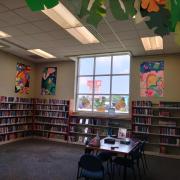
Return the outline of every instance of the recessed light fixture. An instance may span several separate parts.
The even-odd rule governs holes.
[[[7,38],[12,36],[2,31],[0,31],[0,38]]]
[[[28,51],[42,57],[48,59],[52,58],[56,58],[56,57],[40,49],[32,49],[30,50],[26,50]]]
[[[158,36],[154,36],[152,37],[145,37],[141,38],[141,40],[143,44],[144,48],[146,51],[155,50],[159,50],[163,49],[163,41],[162,37]]]
[[[87,28],[83,26],[79,20],[61,3],[58,4],[58,5],[53,8],[44,10],[42,12],[45,14],[59,25],[69,33],[83,44],[98,43],[99,43],[99,41]]]

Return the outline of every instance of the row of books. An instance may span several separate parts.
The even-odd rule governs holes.
[[[90,137],[82,136],[75,136],[71,135],[70,137],[69,135],[69,142],[82,144],[86,144],[86,143],[89,138]]]
[[[82,124],[98,125],[100,125],[108,126],[108,121],[100,120],[96,119],[84,118],[77,119],[79,118],[71,118],[71,123]]]
[[[149,133],[149,127],[141,126],[134,126],[134,131],[138,132]]]
[[[97,133],[101,136],[107,136],[108,134],[108,130],[104,129],[93,128],[89,127],[84,127],[70,126],[70,132],[74,132],[88,134],[97,134]]]
[[[160,134],[173,135],[177,135],[177,129],[171,128],[160,128]]]
[[[58,126],[46,125],[40,125],[36,124],[35,126],[35,130],[39,130],[44,131],[42,130],[49,131],[56,131],[63,132],[67,132],[68,128],[67,130],[67,127],[62,126]]]
[[[52,133],[50,132],[37,131],[35,132],[34,133],[35,136],[49,138],[54,139],[58,140],[56,139],[66,141],[67,139],[66,135]]]
[[[133,114],[138,114],[149,115],[153,115],[153,110],[151,109],[142,108],[144,109],[139,108],[137,109],[138,108],[134,109],[133,110]]]
[[[36,111],[36,114],[34,115],[49,117],[57,117],[64,118],[68,118],[68,113],[62,112],[51,112],[47,111],[49,112],[45,111]]]
[[[0,142],[6,141],[13,140],[24,137],[32,136],[32,132],[30,131],[23,131],[25,132],[21,132],[9,134],[3,134],[5,135],[1,134],[0,135]]]
[[[159,125],[172,126],[176,127],[176,121],[170,121],[172,120],[166,121],[159,120],[159,123],[158,121]]]
[[[55,99],[37,99],[39,98],[35,99],[34,100],[35,105],[36,103],[45,104],[61,104],[68,105],[69,101],[65,100]]]
[[[33,105],[31,104],[0,104],[0,110],[4,110],[5,109],[9,110],[18,109],[16,110],[21,109],[29,109],[29,110],[33,109]]]
[[[180,107],[180,102],[165,102],[161,101],[159,104],[160,107]]]
[[[141,106],[139,107],[146,106],[151,107],[152,106],[152,102],[150,101],[133,101],[132,104],[134,106]]]
[[[144,124],[151,125],[152,123],[151,117],[134,117],[134,122],[140,124]]]
[[[31,130],[32,128],[32,126],[28,125],[17,125],[19,126],[15,125],[17,126],[10,126],[4,127],[0,127],[0,133],[5,133],[17,131],[24,130]]]
[[[59,105],[60,106],[46,105],[42,105],[36,104],[35,107],[35,109],[42,110],[57,110],[64,111],[68,111],[68,107],[64,105],[63,106]]]
[[[36,117],[35,122],[36,124],[36,122],[43,123],[59,124],[67,124],[67,119],[62,119],[52,118],[48,119],[40,117]]]
[[[21,111],[17,111],[11,110],[13,111],[0,111],[0,117],[3,116],[3,117],[5,116],[9,117],[7,116],[31,116],[32,114],[32,112],[30,111],[24,111],[26,110]]]
[[[0,101],[1,103],[6,102],[18,102],[29,103],[33,103],[33,98],[26,98],[14,97],[0,96]]]
[[[169,144],[180,145],[180,139],[178,138],[165,137],[161,137],[160,142],[161,143]]]
[[[31,123],[32,122],[32,118],[30,117],[19,117],[17,118],[4,118],[0,119],[0,125],[3,124],[7,124],[22,123]]]

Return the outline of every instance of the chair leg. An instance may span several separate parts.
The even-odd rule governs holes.
[[[136,174],[134,166],[132,166],[133,176],[134,176],[134,180],[136,180]]]
[[[127,168],[128,167],[124,166],[123,179],[124,180],[126,180],[127,172]]]
[[[147,163],[146,156],[143,152],[144,163],[145,162],[146,169],[149,169]]]
[[[139,177],[140,180],[141,180],[141,175],[139,163],[139,159],[137,162],[138,173]]]
[[[145,175],[146,173],[146,169],[144,159],[143,157],[139,158],[141,159],[144,172]]]
[[[76,179],[78,180],[79,178],[79,168],[78,166],[77,177]]]

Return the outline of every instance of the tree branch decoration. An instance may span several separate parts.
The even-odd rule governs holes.
[[[107,12],[107,8],[109,8],[114,18],[118,20],[127,20],[133,18],[135,23],[140,23],[144,21],[147,24],[148,28],[152,29],[156,35],[164,36],[169,34],[171,32],[175,32],[175,39],[176,43],[180,45],[180,0],[81,0],[81,6],[80,11],[75,15],[81,18],[86,18],[86,22],[92,25],[97,28],[98,25],[102,19],[106,16]],[[27,4],[32,11],[39,11],[52,8],[58,4],[61,0],[26,0]],[[77,1],[75,0],[68,0],[69,3],[76,3],[71,1]]]

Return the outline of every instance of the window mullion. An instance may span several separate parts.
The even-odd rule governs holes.
[[[92,96],[92,112],[94,112],[94,107],[93,106],[94,102],[94,98],[95,88],[94,89],[95,85],[94,86],[95,82],[95,75],[96,61],[96,57],[94,57],[94,63],[93,76],[93,83]]]

